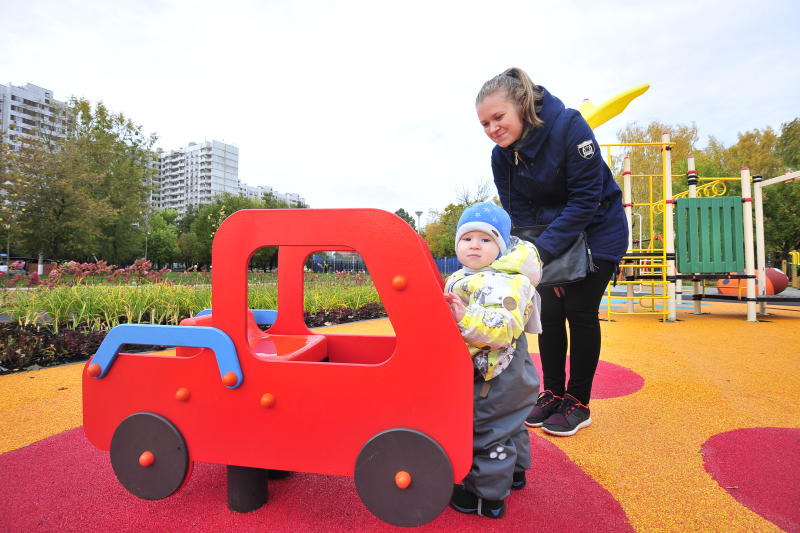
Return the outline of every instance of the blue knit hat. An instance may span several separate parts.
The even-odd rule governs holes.
[[[467,207],[460,218],[457,226],[455,240],[456,246],[462,235],[471,231],[481,231],[486,233],[494,238],[500,250],[500,254],[504,253],[509,243],[511,227],[511,220],[508,214],[500,207],[492,203],[486,202],[480,202]]]

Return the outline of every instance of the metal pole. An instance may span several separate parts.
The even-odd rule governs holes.
[[[698,178],[695,166],[695,160],[693,156],[689,156],[687,160],[687,179],[689,198],[696,198],[696,194]],[[693,293],[696,299],[694,300],[693,307],[693,314],[701,314],[701,303],[700,299],[697,299],[701,292],[701,283],[698,281],[693,281]]]
[[[672,193],[672,180],[671,157],[670,134],[663,131],[662,136],[663,148],[662,152],[663,156],[664,174],[664,199],[665,203],[664,216],[664,244],[667,254],[672,258],[667,260],[667,276],[675,276],[676,270],[674,257],[675,249],[673,223],[673,207],[674,201]],[[668,322],[676,321],[676,285],[675,281],[667,281],[667,302]]]
[[[632,209],[633,205],[632,198],[631,171],[630,158],[625,156],[623,162],[623,204],[629,230],[628,237],[628,250],[633,250],[632,218]],[[630,283],[626,283],[626,308],[628,313],[634,313],[634,286]],[[633,267],[625,267],[626,282],[630,280],[626,279],[633,276]],[[639,249],[642,246],[640,237],[639,244]],[[611,299],[609,296],[609,311]],[[640,233],[641,231],[641,222],[640,224]]]

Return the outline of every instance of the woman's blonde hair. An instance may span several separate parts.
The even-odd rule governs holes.
[[[520,116],[525,122],[535,127],[541,127],[544,123],[538,116],[542,106],[543,90],[532,81],[525,71],[519,68],[512,67],[485,82],[478,93],[476,100],[476,106],[486,97],[502,90],[508,100],[512,102]]]

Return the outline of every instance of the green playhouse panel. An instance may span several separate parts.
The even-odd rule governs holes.
[[[744,268],[744,257],[742,207],[742,197],[718,197],[714,198],[682,198],[677,200],[676,205],[677,217],[676,248],[678,271],[682,273],[713,273],[742,272]]]

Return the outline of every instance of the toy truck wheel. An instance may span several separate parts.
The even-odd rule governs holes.
[[[168,497],[180,487],[186,478],[190,465],[186,443],[178,429],[167,419],[154,413],[142,412],[130,415],[117,427],[112,438],[110,449],[111,464],[118,479],[127,490],[138,497],[149,500],[156,500]]]
[[[364,445],[357,458],[354,476],[358,494],[368,509],[380,519],[397,526],[416,526],[424,524],[436,518],[448,504],[452,494],[454,482],[452,466],[446,453],[436,441],[424,434],[414,430],[398,428],[385,431],[375,436]]]

